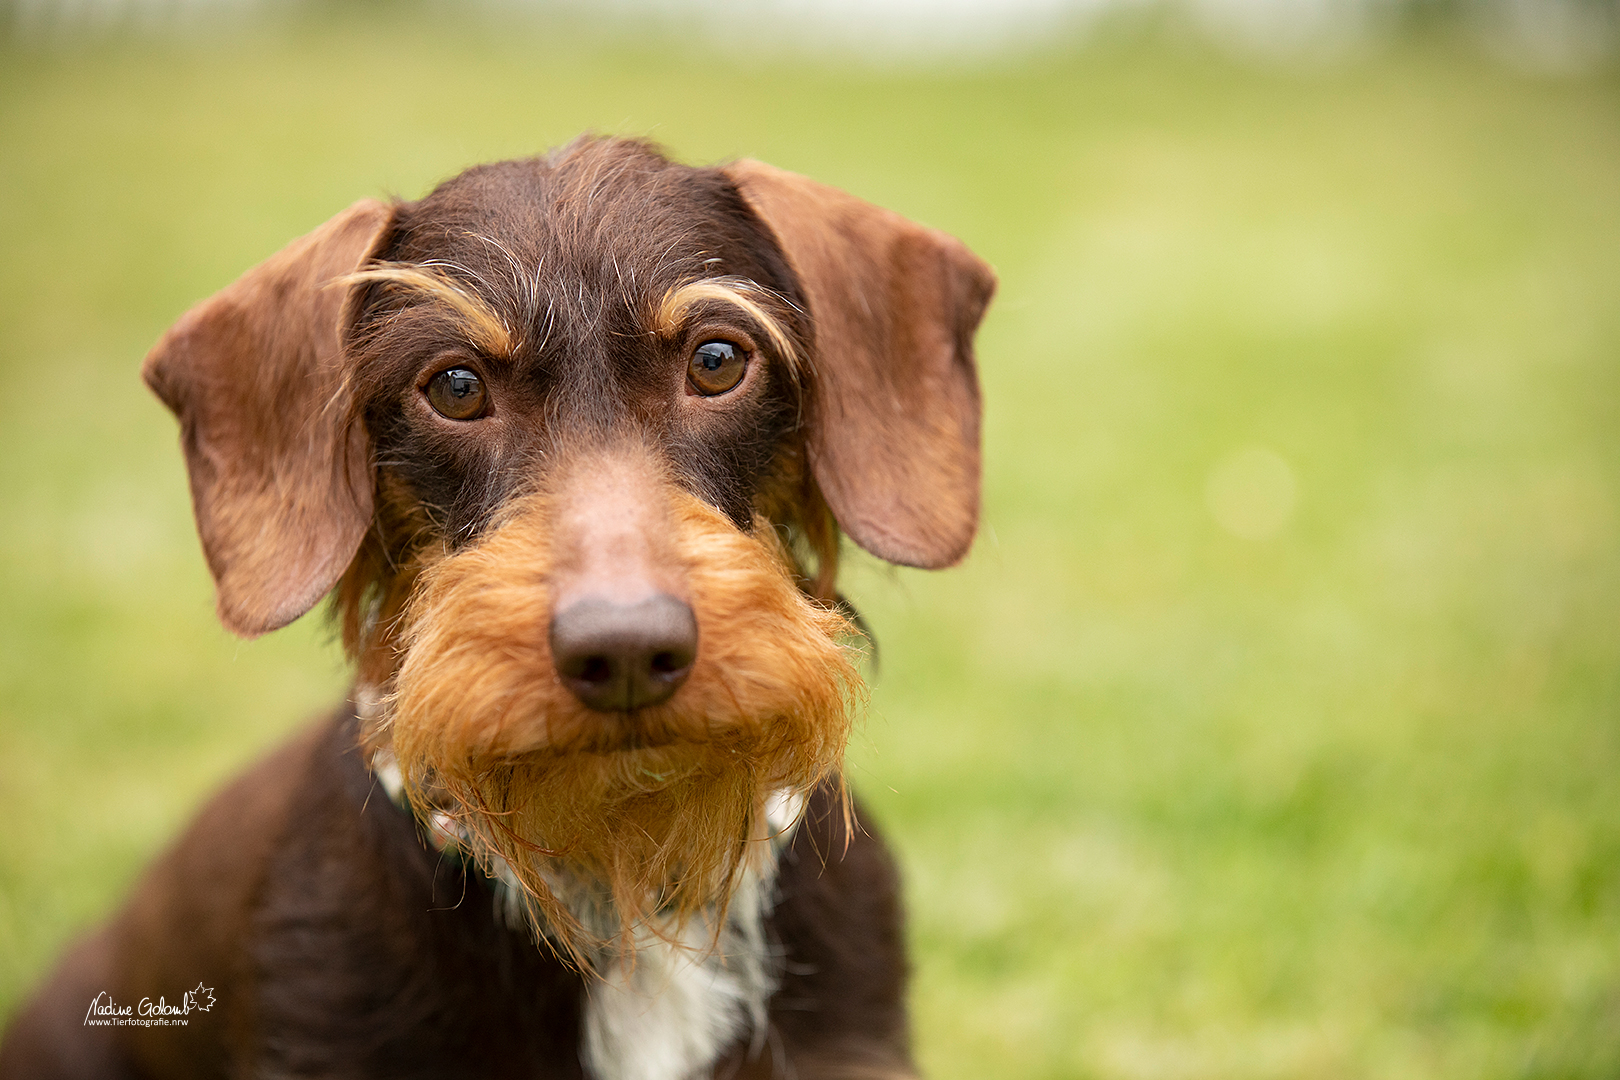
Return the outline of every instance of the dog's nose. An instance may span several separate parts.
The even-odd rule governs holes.
[[[689,675],[697,652],[698,630],[693,612],[687,604],[665,593],[627,604],[598,597],[581,598],[554,615],[550,631],[553,662],[564,683],[588,708],[608,712],[629,711],[663,702],[673,695]]]

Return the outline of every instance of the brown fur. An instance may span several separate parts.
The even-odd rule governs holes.
[[[349,369],[341,342],[339,316],[346,295],[328,282],[354,269],[374,246],[392,211],[368,199],[358,203],[186,313],[152,350],[142,372],[151,388],[179,416],[199,535],[218,588],[218,614],[227,627],[248,637],[285,625],[317,602],[341,575],[372,516],[369,459],[362,429],[350,424]]]
[[[810,429],[810,451],[817,481],[840,525],[862,546],[890,562],[927,567],[951,566],[967,554],[978,520],[980,404],[971,339],[995,289],[994,275],[960,241],[813,181],[758,162],[744,160],[728,171],[744,196],[782,242],[816,318],[817,356],[829,360],[819,382],[818,414]]]
[[[978,511],[979,405],[971,339],[995,280],[957,241],[804,178],[749,161],[716,170],[677,166],[640,142],[585,139],[543,158],[472,168],[415,203],[358,203],[188,312],[147,357],[145,378],[179,418],[200,533],[227,627],[249,636],[286,624],[329,593],[356,671],[355,707],[231,788],[152,872],[125,913],[80,949],[0,1046],[0,1077],[297,1075],[578,1077],[582,996],[594,962],[700,916],[717,932],[739,876],[769,862],[765,798],[784,792],[809,796],[809,810],[782,854],[765,932],[784,960],[763,1057],[744,1044],[726,1052],[716,1074],[861,1078],[910,1074],[903,995],[906,976],[895,873],[881,842],[858,829],[838,769],[862,692],[852,669],[852,627],[836,591],[840,531],[891,562],[943,567],[964,555]],[[553,665],[549,632],[557,613],[584,601],[632,607],[649,596],[691,612],[699,632],[689,673],[666,700],[624,713],[588,709]],[[85,1054],[68,1053],[57,1003],[104,988],[135,995],[195,972],[218,983],[222,1011],[183,1033],[98,1031]],[[742,380],[725,394],[699,395],[686,377],[693,348],[722,338],[747,355]],[[464,423],[437,414],[423,389],[450,367],[471,369],[487,388],[488,408]],[[510,870],[531,922],[516,930],[489,915],[495,877]],[[416,824],[371,785],[389,755],[400,767]],[[574,968],[535,948],[538,931]]]

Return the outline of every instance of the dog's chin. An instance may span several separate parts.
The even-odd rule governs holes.
[[[582,967],[622,946],[643,929],[676,934],[697,911],[723,911],[740,873],[769,849],[764,816],[765,799],[777,791],[778,766],[721,743],[673,740],[659,747],[638,746],[624,739],[602,742],[600,752],[538,750],[515,756],[469,762],[463,768],[422,770],[422,762],[402,761],[411,801],[455,821],[461,840],[486,870],[515,882],[535,929]]]

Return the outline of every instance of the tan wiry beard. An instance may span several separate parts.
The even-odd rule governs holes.
[[[747,535],[695,497],[670,495],[672,544],[700,630],[698,658],[686,683],[670,701],[629,714],[592,713],[563,686],[551,663],[545,617],[551,609],[550,502],[542,495],[521,501],[478,544],[439,560],[421,575],[401,622],[401,660],[385,705],[385,729],[412,803],[423,814],[448,815],[469,851],[490,873],[508,867],[535,927],[566,958],[588,970],[649,931],[673,939],[699,911],[717,934],[738,876],[770,856],[764,802],[778,792],[803,794],[838,771],[859,689],[845,641],[853,632],[843,616],[806,598],[796,586],[774,530],[762,521]]]

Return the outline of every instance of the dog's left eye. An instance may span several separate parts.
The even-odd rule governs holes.
[[[689,365],[689,379],[697,391],[706,396],[722,395],[739,384],[746,370],[745,353],[731,343],[723,341],[711,341],[701,345],[695,350]]]
[[[431,405],[440,414],[450,419],[461,420],[471,420],[483,414],[487,404],[487,392],[481,379],[473,372],[464,368],[453,368],[439,373],[430,380],[426,388],[426,394]]]

